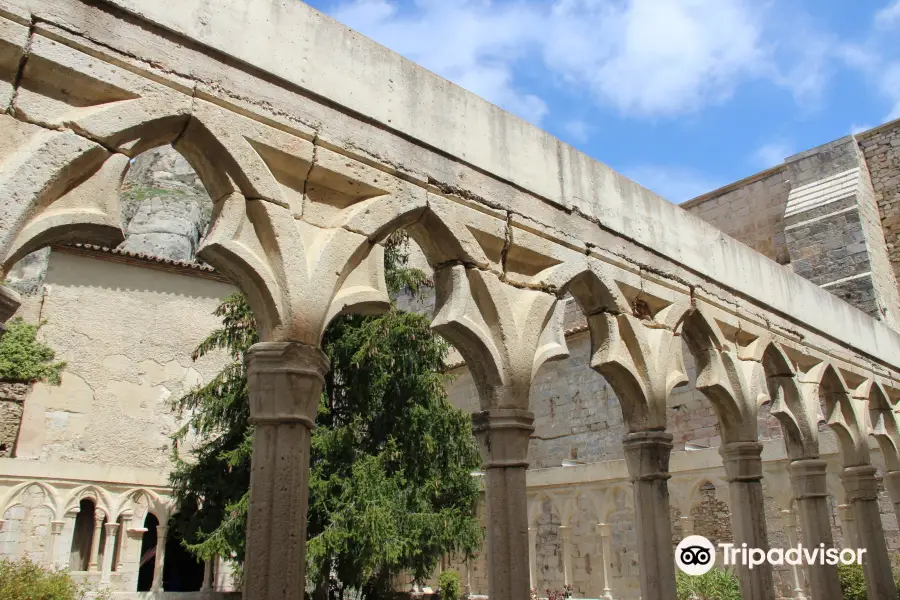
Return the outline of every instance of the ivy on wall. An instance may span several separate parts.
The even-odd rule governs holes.
[[[37,340],[37,334],[43,323],[35,324],[26,323],[21,317],[16,317],[7,323],[7,331],[0,340],[0,381],[29,383],[41,381],[58,386],[61,382],[61,373],[67,364],[63,361],[55,361],[55,351]]]

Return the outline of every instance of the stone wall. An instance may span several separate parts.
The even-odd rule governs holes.
[[[88,254],[72,254],[56,251],[51,254],[42,297],[35,300],[40,318],[47,321],[40,331],[41,340],[56,351],[58,358],[67,362],[60,387],[37,383],[25,406],[17,453],[20,458],[168,469],[170,464],[171,434],[181,422],[168,403],[201,381],[206,381],[220,369],[226,357],[214,354],[193,362],[190,355],[199,342],[220,323],[212,313],[220,300],[235,290],[229,284],[175,272],[132,266]]]
[[[857,137],[849,136],[787,158],[783,164],[682,204],[683,208],[867,313],[895,328],[900,322],[900,293],[890,263],[897,258],[884,240],[894,235],[889,230],[896,218],[890,217],[891,203],[897,192],[899,160],[894,160],[893,129],[882,127]]]
[[[785,264],[790,261],[785,240],[783,218],[790,188],[783,167],[776,167],[681,204],[684,209],[778,263]]]
[[[0,458],[14,456],[17,441],[21,423],[25,401],[31,386],[29,384],[0,382]]]
[[[874,190],[874,197],[881,220],[881,224],[889,258],[895,277],[900,279],[900,121],[894,121],[857,135],[860,147],[865,157]]]

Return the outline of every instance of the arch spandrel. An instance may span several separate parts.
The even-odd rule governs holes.
[[[854,391],[854,395],[859,394],[860,399],[867,402],[869,417],[868,421],[869,425],[868,433],[876,440],[882,452],[888,472],[900,470],[900,425],[888,395],[882,385],[874,380],[868,380]]]

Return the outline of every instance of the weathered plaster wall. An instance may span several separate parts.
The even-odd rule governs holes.
[[[39,316],[47,321],[39,336],[68,364],[60,387],[37,384],[27,401],[16,455],[20,458],[166,469],[170,460],[171,442],[169,437],[179,422],[167,403],[193,386],[211,377],[223,363],[222,356],[209,356],[195,362],[189,357],[195,346],[219,324],[212,312],[221,299],[235,290],[228,284],[54,251],[50,258]]]

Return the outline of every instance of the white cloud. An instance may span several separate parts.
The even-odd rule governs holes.
[[[874,126],[868,124],[864,124],[860,125],[855,123],[851,125],[850,133],[854,135],[869,130]]]
[[[400,10],[398,0],[351,0],[330,11],[338,20],[483,97],[536,123],[547,113],[546,101],[518,86],[514,76],[518,68],[546,67],[565,84],[587,89],[599,102],[613,106],[624,113],[649,116],[669,116],[692,111],[728,98],[743,79],[765,74],[767,55],[762,39],[762,12],[751,0],[672,0],[662,3],[657,0],[567,0],[514,0],[509,3],[489,0],[416,0],[412,8]]]
[[[888,29],[900,24],[900,0],[894,0],[894,1],[877,12],[874,19],[875,27],[882,29]]]
[[[692,169],[682,167],[645,165],[637,165],[622,168],[621,172],[627,177],[674,203],[681,203],[721,187],[722,183]]]
[[[795,153],[792,145],[783,140],[775,140],[759,147],[753,154],[752,158],[756,166],[762,169],[766,169],[777,165],[781,163],[788,157]]]
[[[578,143],[585,143],[588,141],[591,129],[590,125],[584,121],[579,119],[573,119],[563,123],[563,130],[572,141]]]

